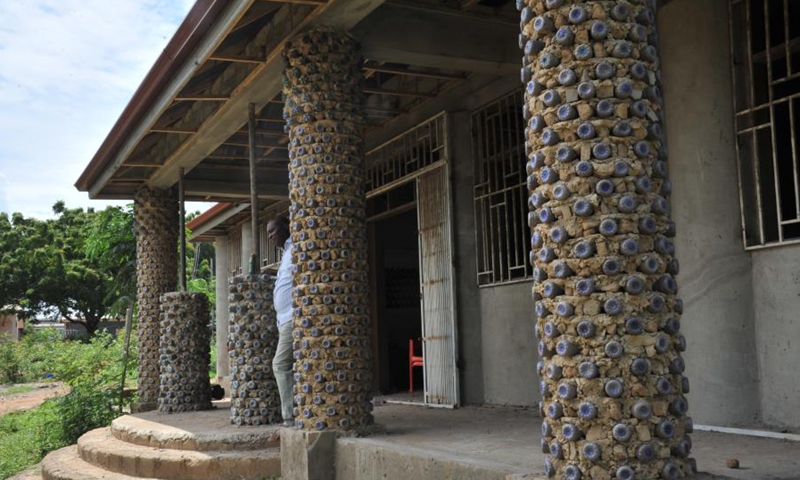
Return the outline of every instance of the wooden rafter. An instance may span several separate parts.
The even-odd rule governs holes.
[[[225,102],[229,100],[229,97],[225,96],[207,96],[202,95],[198,96],[181,96],[175,97],[174,102],[193,101],[202,101],[221,102]]]
[[[239,63],[260,64],[265,62],[265,60],[260,58],[247,56],[225,55],[213,55],[208,58],[212,61],[228,62],[235,63]]]
[[[196,130],[183,129],[179,128],[163,127],[155,127],[150,129],[150,132],[155,133],[179,134],[190,135],[197,133]]]
[[[454,80],[461,80],[466,78],[466,74],[455,74],[435,72],[414,70],[390,67],[368,65],[363,68],[367,71],[387,73],[417,77],[441,79]]]
[[[435,97],[435,94],[428,92],[423,92],[403,90],[390,89],[386,89],[370,87],[366,87],[362,89],[364,93],[382,95],[399,96],[422,97],[431,98]]]
[[[272,123],[276,123],[285,124],[286,121],[284,119],[280,118],[263,117],[259,117],[255,120],[258,122]]]

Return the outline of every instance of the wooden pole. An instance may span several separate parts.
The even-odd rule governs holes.
[[[186,245],[185,228],[186,230],[185,215],[184,188],[184,177],[185,171],[182,166],[179,170],[179,211],[180,219],[179,223],[180,229],[179,235],[180,253],[179,285],[181,291],[187,291],[186,276]]]
[[[249,157],[251,204],[251,218],[253,254],[251,255],[249,273],[254,275],[260,271],[258,263],[258,259],[260,255],[259,232],[258,227],[258,212],[259,214],[256,169],[256,123],[255,104],[250,102],[248,115]]]
[[[124,398],[124,392],[126,377],[130,343],[134,305],[133,300],[130,300],[127,310],[126,315],[123,356],[122,361],[123,362],[121,380],[119,402],[119,413],[121,414],[123,410]]]

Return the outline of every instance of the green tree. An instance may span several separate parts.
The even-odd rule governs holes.
[[[17,307],[21,316],[30,318],[39,315],[57,315],[70,321],[84,326],[89,334],[93,335],[102,319],[121,296],[130,293],[131,280],[124,278],[135,248],[132,232],[132,215],[112,206],[101,214],[91,209],[67,209],[62,201],[52,207],[56,218],[45,220],[27,218],[15,212],[10,219],[5,215],[0,216],[0,305]]]
[[[124,207],[108,207],[95,215],[89,229],[85,244],[85,251],[88,258],[99,263],[103,269],[112,273],[116,287],[107,300],[112,307],[112,312],[119,315],[124,311],[130,301],[136,301],[136,243],[134,231],[134,216],[132,204]]]

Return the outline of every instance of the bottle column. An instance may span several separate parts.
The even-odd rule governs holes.
[[[526,144],[535,307],[542,395],[542,450],[546,455],[546,475],[571,480],[594,478],[638,479],[676,479],[689,475],[697,468],[690,457],[692,424],[684,395],[689,387],[680,353],[686,346],[679,320],[683,305],[677,294],[678,263],[673,254],[674,223],[670,220],[667,152],[662,130],[663,118],[654,0],[607,1],[517,0],[521,15],[522,80],[525,85]]]
[[[370,397],[371,369],[367,280],[367,259],[363,135],[364,124],[361,59],[358,43],[344,32],[323,27],[311,30],[288,43],[284,51],[285,64],[284,91],[286,128],[289,136],[290,176],[290,226],[293,245],[295,321],[294,339],[295,371],[295,415],[297,428],[305,430],[362,430],[372,423]]]
[[[273,295],[276,277],[269,275],[242,275],[231,278],[228,288],[229,293],[230,311],[229,351],[231,384],[230,394],[231,402],[231,422],[239,426],[278,423],[282,420],[280,397],[272,366],[279,338]]]
[[[212,403],[209,373],[211,332],[209,326],[209,302],[204,294],[189,292],[170,292],[163,295],[160,300],[160,347],[159,351],[160,389],[158,400],[158,412],[163,413],[175,413],[207,410],[212,408]]]
[[[143,187],[137,191],[134,200],[135,228],[137,256],[138,341],[139,362],[138,377],[139,411],[156,410],[159,393],[160,297],[164,294],[175,290],[178,265],[178,209],[177,198],[172,190]]]

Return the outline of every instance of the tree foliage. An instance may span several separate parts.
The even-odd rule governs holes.
[[[83,325],[92,336],[103,316],[120,316],[129,303],[136,300],[136,242],[134,232],[134,215],[132,207],[108,207],[101,211],[67,208],[63,202],[57,202],[53,207],[54,218],[46,220],[25,217],[17,212],[10,216],[0,212],[0,309],[13,307],[22,318],[48,316],[62,318]],[[188,244],[186,256],[188,285],[190,290],[206,294],[214,303],[214,283],[212,267],[214,252],[212,244]]]
[[[130,267],[135,257],[135,242],[132,231],[133,221],[132,212],[112,206],[101,212],[79,208],[69,209],[60,201],[52,207],[56,218],[45,220],[25,217],[17,212],[10,217],[0,213],[0,307],[15,307],[20,317],[56,316],[84,326],[90,335],[94,333],[99,323],[121,296],[131,294],[133,283]]]

